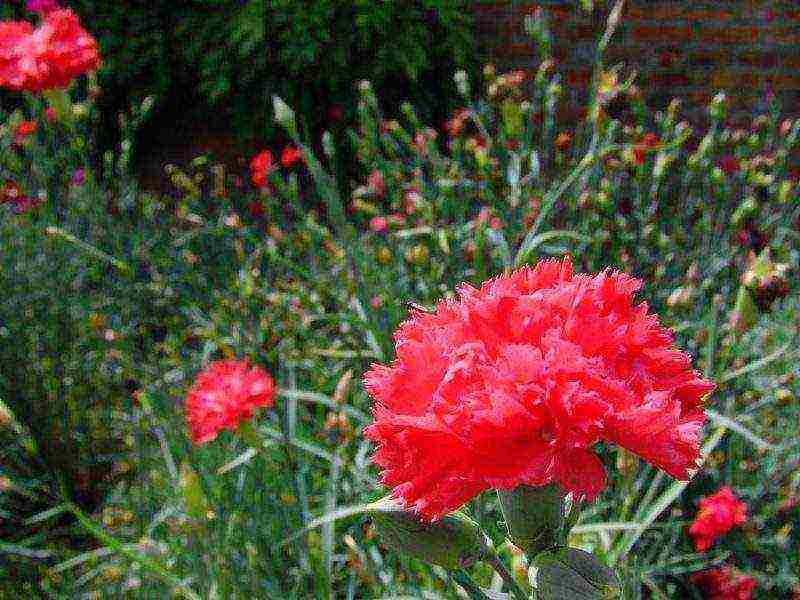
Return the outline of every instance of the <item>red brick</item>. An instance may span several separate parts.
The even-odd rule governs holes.
[[[667,43],[673,43],[692,40],[692,31],[690,27],[667,26],[640,26],[633,29],[632,34],[633,38],[640,42],[655,42],[659,41]]]
[[[705,43],[744,44],[755,43],[759,36],[759,29],[755,27],[727,27],[729,28],[711,29],[701,29],[698,37]]]
[[[749,51],[739,54],[737,59],[739,63],[747,65],[752,67],[766,69],[774,68],[778,63],[778,55],[773,52],[755,52]]]

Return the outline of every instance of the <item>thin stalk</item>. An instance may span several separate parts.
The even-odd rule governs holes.
[[[488,547],[484,559],[498,574],[503,580],[513,595],[519,600],[528,600],[529,596],[521,587],[502,561],[493,547]]]
[[[471,600],[491,600],[480,587],[468,574],[465,570],[460,569],[451,573],[450,576],[456,583],[464,589]]]
[[[131,275],[133,271],[129,264],[106,253],[92,245],[79,239],[65,230],[55,226],[47,226],[45,232],[51,236],[59,237],[77,246],[89,254],[111,264],[124,274]]]
[[[202,600],[200,596],[190,588],[178,577],[170,571],[158,561],[134,551],[114,537],[107,533],[103,528],[99,526],[76,505],[68,498],[65,480],[60,476],[61,492],[69,511],[73,514],[83,528],[104,545],[140,565],[162,581],[172,586],[177,594],[189,600]]]

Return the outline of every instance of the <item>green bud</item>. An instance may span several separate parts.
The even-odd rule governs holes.
[[[537,598],[541,600],[610,600],[621,598],[621,588],[620,583],[614,571],[604,565],[594,556],[584,551],[572,548],[559,548],[536,556],[534,564],[538,569],[536,577],[537,589]]]
[[[179,480],[179,486],[182,492],[188,515],[192,518],[198,521],[205,520],[209,512],[210,508],[209,504],[201,485],[200,478],[187,462],[181,464]]]
[[[730,316],[730,323],[735,331],[742,333],[753,327],[759,318],[758,310],[751,294],[744,284],[739,287],[736,301],[733,312]]]
[[[276,122],[292,134],[295,129],[295,113],[281,98],[274,94],[272,98],[273,103],[274,117]]]
[[[727,111],[727,98],[724,92],[720,92],[714,96],[709,107],[709,113],[712,118],[719,121],[723,120],[725,118]]]
[[[780,203],[787,203],[793,190],[793,183],[789,180],[784,180],[780,185],[778,193],[778,199]]]
[[[507,100],[502,103],[501,109],[504,129],[506,136],[513,138],[521,135],[524,126],[523,119],[523,115],[521,110],[519,104],[512,100]]]
[[[754,215],[758,209],[758,202],[754,197],[750,196],[745,199],[735,210],[731,217],[731,223],[736,227],[742,224],[744,220]]]
[[[393,501],[389,499],[380,503],[382,508],[372,513],[374,523],[380,536],[387,545],[397,551],[427,563],[450,569],[456,569],[471,565],[482,558],[486,550],[486,539],[479,527],[473,520],[458,512],[452,513],[433,523],[426,523],[412,512],[402,509]]]
[[[458,93],[464,97],[469,97],[470,91],[468,76],[465,70],[457,70],[454,76],[454,79]]]
[[[531,558],[542,552],[559,544],[564,533],[565,513],[564,505],[565,493],[558,485],[536,487],[521,485],[510,491],[498,490],[502,512],[508,529],[509,538]]]

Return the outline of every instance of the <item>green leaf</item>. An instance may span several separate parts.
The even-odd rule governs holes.
[[[621,587],[618,579],[613,570],[603,564],[591,554],[574,548],[561,548],[539,554],[533,562],[538,569],[536,579],[538,592],[537,597],[541,600],[609,600],[621,597]]]

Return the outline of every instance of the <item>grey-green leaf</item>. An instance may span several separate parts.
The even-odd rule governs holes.
[[[574,548],[561,548],[542,553],[533,562],[538,569],[536,580],[538,593],[537,597],[541,600],[610,600],[621,598],[621,592],[619,580],[613,570],[603,564],[591,554]]]

